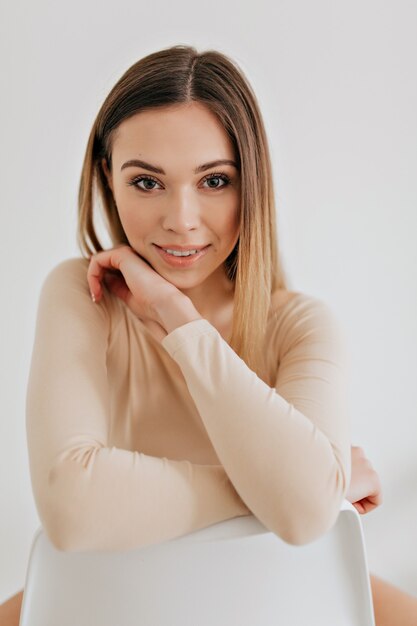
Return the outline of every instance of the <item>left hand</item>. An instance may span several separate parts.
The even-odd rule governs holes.
[[[382,503],[381,483],[377,473],[361,447],[357,446],[351,446],[351,458],[352,468],[350,485],[345,497],[350,501],[360,514],[366,514],[378,506]]]
[[[98,252],[90,257],[90,263],[87,273],[87,279],[91,293],[95,298],[95,302],[99,302],[102,295],[102,282],[113,293],[125,302],[131,310],[144,324],[160,342],[168,334],[159,323],[156,314],[156,304],[162,300],[181,297],[187,298],[179,289],[160,275],[134,250],[126,244],[122,244],[111,249]]]

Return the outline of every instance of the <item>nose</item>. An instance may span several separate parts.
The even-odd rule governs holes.
[[[162,224],[164,230],[180,233],[184,233],[198,228],[200,224],[200,209],[198,205],[198,201],[193,194],[183,188],[172,194],[168,200],[164,213]]]

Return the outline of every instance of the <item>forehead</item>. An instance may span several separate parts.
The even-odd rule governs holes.
[[[233,147],[229,136],[216,116],[206,107],[202,103],[193,102],[188,104],[174,105],[140,112],[123,121],[116,130],[113,140],[112,158],[113,162],[126,158],[142,157],[150,160],[154,157],[159,163],[164,158],[189,158],[194,165],[203,160],[223,158],[233,158],[234,154]]]

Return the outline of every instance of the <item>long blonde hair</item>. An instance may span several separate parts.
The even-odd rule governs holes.
[[[90,133],[83,164],[79,189],[77,241],[83,255],[87,258],[103,249],[94,226],[94,194],[98,191],[107,230],[114,245],[128,242],[100,161],[105,158],[110,168],[114,131],[123,120],[143,110],[193,101],[201,102],[216,115],[231,139],[240,171],[241,188],[240,232],[237,244],[225,262],[227,277],[234,282],[234,313],[230,345],[252,370],[261,376],[263,371],[262,350],[272,293],[277,289],[286,288],[286,281],[278,253],[274,193],[270,158],[265,129],[255,94],[240,68],[224,54],[212,49],[198,53],[194,46],[176,45],[148,55],[135,63],[123,74],[107,96],[98,113]]]

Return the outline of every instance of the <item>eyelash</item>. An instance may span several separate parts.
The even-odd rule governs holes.
[[[148,193],[154,191],[154,189],[148,189],[148,190],[137,187],[137,184],[143,180],[150,180],[158,184],[160,184],[157,179],[150,175],[138,175],[126,184],[130,186],[135,186],[139,190]],[[231,184],[231,180],[226,174],[222,173],[212,173],[207,175],[203,178],[203,182],[213,178],[217,178],[223,180],[226,184],[219,187],[213,187],[210,189],[217,190],[222,189],[226,187]]]

